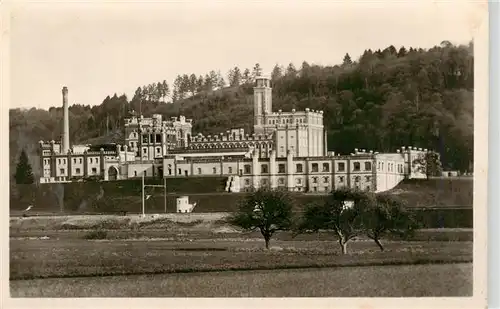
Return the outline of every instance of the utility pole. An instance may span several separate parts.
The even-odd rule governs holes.
[[[163,185],[145,185],[144,174],[145,176],[145,171],[143,171],[142,176],[142,216],[145,217],[145,188],[148,187],[157,187],[164,188],[164,204],[165,212],[166,214],[167,206],[167,201],[166,182],[166,178],[164,178],[164,182]]]
[[[167,196],[166,181],[166,177],[163,177],[164,182],[163,187],[164,185],[164,212],[167,213]]]
[[[142,216],[145,217],[145,206],[144,191],[145,187],[144,180],[144,171],[142,174]]]

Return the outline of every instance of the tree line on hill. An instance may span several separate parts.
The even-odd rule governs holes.
[[[227,86],[232,87],[251,84],[254,80],[256,76],[260,75],[262,70],[257,62],[251,73],[247,67],[243,72],[237,65],[229,70],[227,74],[227,83],[219,69],[218,71],[212,70],[207,74],[198,76],[194,73],[188,74],[177,75],[174,81],[172,91],[166,80],[137,88],[131,101],[144,102],[151,102],[173,103],[196,95],[205,92],[223,88]]]
[[[444,169],[470,170],[473,159],[473,101],[474,73],[473,43],[458,46],[446,41],[429,49],[411,48],[389,46],[381,51],[368,49],[355,61],[346,53],[340,65],[324,66],[303,62],[298,69],[291,63],[284,67],[278,64],[271,71],[273,90],[273,110],[303,110],[307,107],[324,111],[324,124],[327,132],[328,148],[339,153],[350,153],[355,147],[382,152],[393,151],[402,146],[415,146],[436,150],[440,155]],[[139,87],[131,100],[124,95],[107,96],[100,105],[92,106],[75,104],[70,106],[70,138],[73,143],[87,143],[122,142],[123,119],[129,116],[131,111],[140,112],[146,117],[158,112],[165,117],[183,115],[194,120],[193,131],[208,134],[220,133],[232,128],[242,128],[251,132],[253,123],[253,79],[264,71],[257,63],[252,70],[232,68],[228,74],[228,88],[219,71],[212,71],[201,78],[193,74],[182,74],[169,86],[166,81]],[[39,164],[36,155],[39,140],[61,140],[62,107],[51,107],[48,111],[41,109],[10,109],[10,147],[11,169],[15,168],[16,160],[22,148],[26,150],[36,177],[39,172]]]

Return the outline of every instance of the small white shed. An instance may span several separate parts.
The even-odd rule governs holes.
[[[196,203],[192,204],[189,203],[189,197],[187,196],[181,196],[176,199],[176,205],[177,205],[176,209],[177,213],[191,213],[196,205]]]

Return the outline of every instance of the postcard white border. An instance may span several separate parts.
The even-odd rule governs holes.
[[[474,264],[474,296],[465,298],[265,298],[212,298],[208,299],[198,298],[183,299],[179,298],[104,298],[100,299],[88,298],[44,299],[40,298],[22,299],[10,298],[8,277],[9,269],[8,237],[9,233],[8,223],[9,213],[8,203],[9,189],[9,173],[2,173],[0,190],[5,202],[2,208],[4,222],[2,226],[2,308],[94,308],[98,307],[109,308],[170,308],[174,307],[191,308],[258,308],[262,307],[313,308],[394,308],[482,308],[486,307],[487,227],[487,191],[488,159],[488,87],[489,76],[488,57],[488,32],[489,26],[488,5],[487,1],[476,1],[479,9],[476,13],[479,20],[474,38],[475,73],[474,120],[475,127],[474,166]],[[0,90],[2,103],[0,105],[2,109],[1,118],[3,141],[8,141],[9,137],[8,116],[10,88],[9,45],[9,22],[11,5],[20,3],[10,1],[1,5],[1,14],[0,27],[2,31],[1,46],[1,86]],[[4,146],[2,152],[4,171],[8,168],[9,157],[8,148]],[[104,1],[80,1],[79,5],[92,4]],[[120,1],[120,5],[129,5],[132,1]],[[286,1],[291,5],[296,5],[299,1]],[[266,1],[266,5],[272,5],[274,1]],[[238,1],[231,1],[231,5],[237,5]],[[389,1],[387,5],[395,4],[395,1]],[[107,2],[114,5],[119,1]],[[209,1],[201,1],[205,6]]]

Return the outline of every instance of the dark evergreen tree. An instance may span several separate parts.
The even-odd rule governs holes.
[[[16,184],[33,184],[34,182],[34,176],[32,170],[32,168],[30,164],[26,153],[24,149],[22,149],[20,154],[19,159],[14,177],[16,182]]]
[[[271,80],[274,81],[275,81],[282,77],[283,71],[282,67],[278,64],[276,64],[273,69],[272,73],[271,74]]]
[[[228,75],[228,79],[230,86],[236,86],[240,85],[242,79],[242,75],[240,69],[237,67],[233,68],[235,69],[231,69]]]
[[[400,58],[406,56],[407,52],[406,48],[403,45],[399,50],[397,56],[398,57]]]
[[[349,65],[353,64],[352,63],[352,60],[349,54],[347,52],[343,59],[343,64],[344,66]]]
[[[297,72],[297,71],[294,65],[292,64],[294,63],[289,63],[289,64],[286,70],[286,75],[291,76],[295,76]]]
[[[242,79],[243,84],[248,84],[252,82],[251,74],[249,69],[247,67],[244,71]]]
[[[166,81],[165,79],[162,84],[162,85],[161,89],[162,87],[163,102],[165,102],[165,98],[169,96],[170,96],[170,90],[167,82]]]
[[[195,74],[191,74],[189,78],[189,91],[190,91],[192,96],[194,96],[196,94],[197,84],[197,78]]]
[[[203,77],[204,76],[200,75],[197,80],[196,85],[196,90],[199,94],[202,90],[203,92],[204,81]]]
[[[134,100],[141,100],[143,96],[142,90],[141,87],[138,87],[135,92],[133,99]]]
[[[252,77],[254,81],[256,77],[261,76],[262,72],[262,69],[259,63],[256,63],[254,67],[252,73]]]

